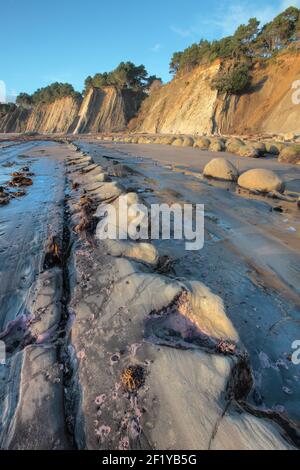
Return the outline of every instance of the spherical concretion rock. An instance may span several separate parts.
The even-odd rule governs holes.
[[[160,136],[156,139],[155,143],[165,145],[171,145],[176,139],[176,137],[168,136]]]
[[[256,141],[252,142],[251,141],[250,145],[255,148],[259,152],[260,156],[262,156],[266,154],[267,152],[266,146],[264,142]]]
[[[251,145],[244,145],[239,147],[236,153],[240,156],[243,157],[254,158],[258,158],[260,155],[259,151],[254,147]]]
[[[208,177],[224,180],[231,181],[237,181],[239,174],[237,168],[228,160],[224,158],[216,158],[212,160],[205,166],[203,174]]]
[[[238,185],[243,188],[254,191],[258,191],[262,193],[266,193],[274,191],[283,192],[285,188],[284,182],[272,171],[267,170],[263,169],[253,169],[248,171],[247,171],[240,176],[238,180]]]
[[[166,145],[170,145],[177,139],[173,136],[172,138],[172,136],[168,137],[169,136],[162,136],[164,137],[160,137],[159,142],[161,144]]]
[[[280,146],[274,142],[265,142],[266,150],[267,153],[274,155],[279,155],[281,149],[279,148]]]
[[[184,137],[183,140],[182,146],[185,147],[193,147],[194,143],[194,142],[193,138],[189,137]]]
[[[204,137],[199,137],[201,138],[197,138],[194,142],[194,147],[206,150],[207,149],[209,148],[211,142],[208,138]]]
[[[225,150],[225,146],[223,141],[219,139],[214,139],[216,140],[212,140],[210,144],[209,149],[211,151],[217,152],[221,152]]]
[[[152,142],[152,140],[148,137],[143,136],[138,138],[138,143],[141,144],[151,144]]]
[[[226,143],[226,150],[229,152],[234,153],[238,153],[239,149],[244,146],[245,146],[245,144],[241,139],[237,138],[230,138]]]
[[[176,138],[172,143],[173,146],[177,146],[179,147],[183,146],[183,139],[181,138]]]
[[[300,144],[296,145],[294,145],[288,146],[281,150],[278,160],[279,161],[285,163],[300,164]]]

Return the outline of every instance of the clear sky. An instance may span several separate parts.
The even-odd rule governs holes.
[[[169,80],[168,65],[173,52],[184,48],[194,42],[198,42],[201,38],[214,39],[233,33],[237,26],[254,16],[264,22],[268,21],[281,11],[291,5],[300,7],[300,0],[153,0],[146,2],[138,0],[1,0],[0,9],[1,24],[0,29],[1,50],[0,63],[0,79],[5,82],[8,95],[12,96],[22,91],[31,92],[54,81],[70,82],[80,92],[83,87],[85,77],[100,72],[112,70],[120,61],[130,60],[137,64],[144,63],[149,73],[163,77],[164,82]]]

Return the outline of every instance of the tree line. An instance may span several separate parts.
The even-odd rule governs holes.
[[[223,93],[236,94],[243,93],[249,86],[251,82],[250,70],[255,60],[271,58],[284,49],[300,41],[300,9],[293,7],[289,7],[270,22],[262,26],[256,18],[250,18],[247,24],[240,25],[233,35],[225,37],[219,40],[209,41],[202,38],[199,43],[195,43],[180,52],[175,52],[171,58],[170,71],[175,76],[189,71],[201,64],[208,64],[219,58],[222,62],[222,67],[212,83],[212,87]],[[97,73],[93,76],[88,76],[85,80],[82,94],[75,91],[72,85],[65,83],[54,83],[46,87],[39,89],[31,95],[26,93],[20,93],[15,101],[19,105],[29,107],[42,103],[47,104],[65,96],[82,97],[91,87],[98,88],[105,86],[116,86],[122,89],[130,89],[146,97],[148,92],[156,90],[162,85],[162,80],[154,75],[149,75],[144,65],[136,65],[129,61],[121,62],[112,72]]]
[[[212,62],[218,58],[233,59],[233,60],[242,59],[269,58],[273,56],[292,43],[300,39],[300,9],[293,7],[289,7],[270,22],[261,27],[259,21],[255,18],[251,18],[246,25],[240,25],[232,36],[228,36],[218,40],[210,41],[202,39],[199,43],[195,43],[190,46],[181,52],[175,52],[171,58],[170,67],[170,72],[176,74],[181,71],[188,71],[198,65],[205,63]]]
[[[38,104],[46,104],[51,103],[58,99],[68,96],[81,97],[80,93],[76,92],[71,84],[55,82],[46,87],[40,88],[32,94],[25,93],[21,93],[17,96],[16,100],[16,104],[27,107],[34,106]]]
[[[217,90],[222,93],[235,94],[240,94],[247,91],[251,83],[251,75],[250,71],[253,64],[260,59],[268,59],[273,57],[286,48],[297,44],[300,40],[300,9],[293,7],[289,7],[282,13],[275,17],[273,21],[261,26],[259,21],[255,18],[250,18],[247,24],[240,25],[232,36],[228,36],[218,40],[212,41],[202,40],[198,43],[193,44],[181,52],[175,52],[171,58],[170,67],[170,71],[174,76],[190,71],[198,65],[211,63],[217,59],[221,59],[221,67],[219,72],[211,84],[212,88]]]
[[[137,66],[129,61],[127,62],[121,62],[112,72],[97,73],[93,76],[88,76],[85,81],[84,93],[86,93],[90,87],[94,87],[99,88],[105,86],[117,86],[123,89],[130,89],[137,92],[143,92],[148,90],[154,82],[161,82],[161,79],[153,75],[149,76],[147,71],[144,65]]]
[[[25,107],[31,107],[40,104],[48,104],[53,102],[58,99],[69,96],[78,97],[82,97],[91,87],[98,88],[105,86],[113,85],[123,89],[130,89],[134,91],[144,93],[156,85],[162,83],[161,79],[156,77],[155,75],[149,76],[147,71],[144,65],[137,66],[131,62],[121,62],[112,72],[96,73],[93,77],[88,76],[85,81],[83,93],[76,92],[71,84],[57,82],[45,87],[39,89],[32,94],[24,93],[20,93],[17,97],[16,101],[17,105]]]

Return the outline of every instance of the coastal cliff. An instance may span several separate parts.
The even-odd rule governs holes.
[[[40,104],[30,109],[19,107],[0,116],[0,132],[6,133],[13,132],[68,133],[110,133],[128,130],[135,133],[184,134],[237,134],[241,135],[263,133],[279,134],[291,132],[300,133],[300,106],[293,102],[293,84],[300,80],[300,52],[287,51],[268,61],[256,62],[251,71],[251,85],[247,91],[239,95],[220,94],[217,90],[212,89],[211,83],[222,66],[220,60],[208,65],[200,65],[188,73],[181,74],[152,93],[142,103],[142,94],[128,89],[122,89],[115,86],[107,86],[100,88],[90,88],[83,98],[70,96],[55,101],[49,104]]]
[[[137,113],[141,99],[141,94],[128,90],[122,90],[114,86],[109,86],[100,88],[90,88],[84,98],[69,96],[60,99],[48,104],[40,104],[31,108],[27,108],[19,107],[0,116],[0,132],[7,133],[31,132],[48,133],[81,133],[114,132],[121,131],[125,129],[129,120]]]
[[[130,130],[143,133],[154,133],[171,134],[175,133],[192,134],[222,134],[273,133],[300,132],[300,106],[293,102],[292,96],[295,91],[292,87],[293,83],[300,79],[300,53],[294,54],[287,53],[267,62],[257,63],[251,72],[252,78],[251,86],[248,91],[240,95],[222,95],[211,89],[211,81],[218,71],[220,66],[218,62],[208,66],[201,65],[189,73],[177,77],[145,100],[138,117],[131,122],[129,126]]]

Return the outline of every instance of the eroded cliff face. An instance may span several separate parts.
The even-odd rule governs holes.
[[[296,90],[291,87],[295,81],[300,80],[300,52],[297,55],[285,54],[270,62],[266,68],[262,65],[257,65],[253,72],[253,77],[252,86],[250,92],[241,96],[229,97],[217,100],[215,113],[216,131],[225,134],[242,134],[263,132],[275,134],[293,132],[300,133],[300,104],[293,103],[293,94]]]
[[[49,104],[41,104],[32,109],[19,108],[0,117],[0,132],[28,132],[51,133],[81,133],[114,132],[121,131],[125,129],[129,120],[137,113],[141,99],[139,94],[129,90],[121,90],[113,86],[97,89],[90,89],[84,99],[70,97],[66,97]]]
[[[52,133],[67,133],[73,130],[81,103],[81,99],[70,97],[66,97],[49,104],[41,104],[31,109],[27,109],[19,107],[12,112],[9,112],[0,118],[0,132],[9,133],[29,132]]]
[[[138,117],[129,124],[129,129],[136,132],[155,133],[211,134],[216,133],[225,134],[274,133],[300,132],[300,106],[293,103],[292,96],[294,92],[292,85],[296,80],[300,80],[300,53],[296,54],[287,53],[271,61],[266,65],[256,65],[253,71],[253,77],[251,91],[240,96],[232,96],[218,95],[216,91],[211,90],[210,83],[220,67],[217,63],[210,66],[200,66],[190,73],[175,79],[145,100]]]
[[[300,53],[287,52],[266,63],[257,64],[252,72],[252,86],[250,91],[240,96],[231,96],[219,95],[216,90],[211,90],[211,82],[221,66],[219,60],[212,64],[199,66],[191,72],[175,79],[150,95],[142,104],[138,113],[142,96],[130,90],[122,90],[112,86],[90,89],[83,99],[70,97],[63,98],[47,105],[40,105],[31,110],[19,108],[0,117],[0,132],[23,132],[34,131],[42,133],[80,133],[117,132],[126,130],[127,126],[130,131],[142,133],[181,134],[245,134],[272,133],[276,134],[292,132],[300,133],[300,104],[295,104],[292,99],[293,93],[292,84],[300,79]]]
[[[139,102],[139,98],[137,94],[129,90],[121,90],[113,86],[100,88],[91,88],[88,92],[83,101],[78,114],[78,120],[73,133],[98,132],[117,132],[125,129],[129,120],[135,115],[138,110]]]
[[[81,103],[81,99],[75,99],[72,97],[66,97],[49,104],[39,105],[32,110],[27,121],[26,131],[34,131],[42,133],[66,133],[71,132],[74,128],[74,122],[76,119]]]
[[[214,125],[213,121],[217,92],[210,87],[210,82],[219,70],[220,64],[216,63],[209,67],[205,66],[201,66],[195,69],[190,73],[178,78],[176,78],[146,99],[142,105],[141,110],[137,118],[130,123],[130,129],[140,132],[155,133],[177,133],[194,134],[211,133]]]
[[[13,112],[8,112],[0,117],[0,132],[5,133],[13,133],[11,132],[21,133],[26,131],[27,122],[31,112],[31,110],[22,108],[16,108]]]

